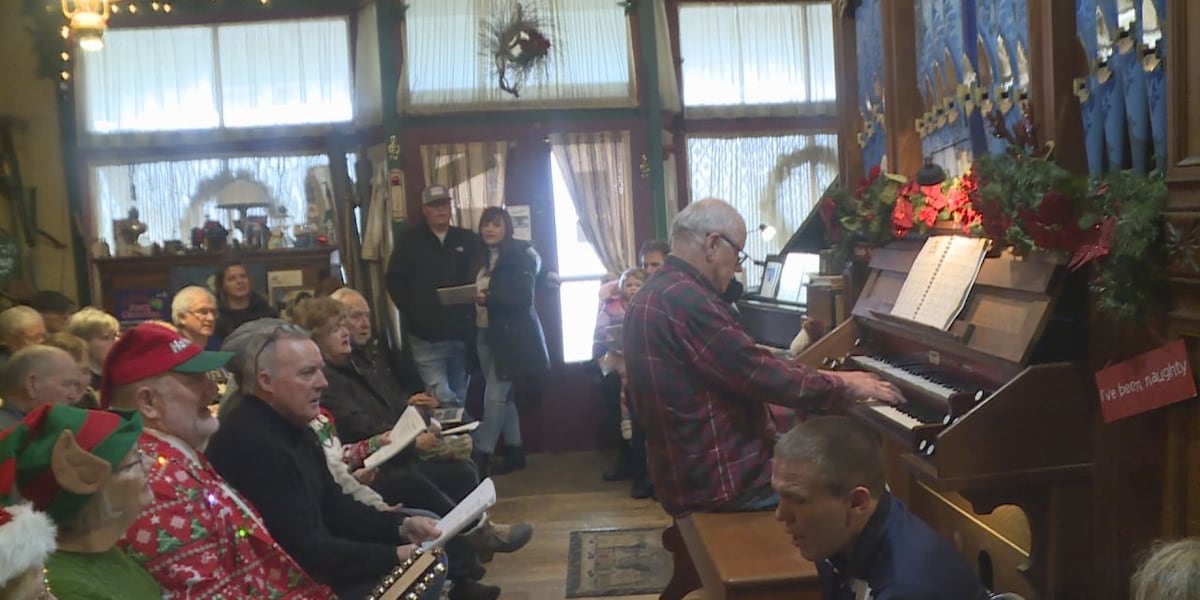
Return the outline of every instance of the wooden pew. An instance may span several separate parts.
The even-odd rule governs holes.
[[[664,547],[673,554],[675,568],[671,580],[659,600],[681,600],[688,592],[703,586],[706,600],[820,600],[820,586],[816,566],[801,557],[798,550],[792,546],[783,526],[774,519],[772,512],[751,512],[747,513],[697,513],[676,521],[663,535]]]

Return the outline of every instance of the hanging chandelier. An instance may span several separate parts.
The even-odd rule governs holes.
[[[69,21],[69,28],[82,50],[90,52],[99,50],[103,48],[102,36],[106,28],[108,19],[111,13],[111,0],[62,0],[62,10],[64,15]]]

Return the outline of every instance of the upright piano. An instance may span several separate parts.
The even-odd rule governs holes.
[[[867,277],[850,319],[808,348],[797,360],[815,367],[871,371],[901,387],[908,403],[897,408],[864,401],[849,408],[851,415],[882,434],[890,490],[917,514],[956,545],[992,591],[1018,593],[1029,599],[1090,598],[1093,444],[1098,403],[1091,378],[1080,362],[1086,352],[1086,309],[1078,276],[1065,270],[1064,260],[1042,253],[1017,258],[1008,251],[985,258],[962,311],[947,331],[891,316],[891,310],[907,274],[923,244],[920,240],[901,240],[872,252]]]

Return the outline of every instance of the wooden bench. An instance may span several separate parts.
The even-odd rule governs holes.
[[[660,600],[680,600],[690,592],[703,586],[706,600],[820,600],[820,585],[816,565],[802,558],[791,542],[783,526],[775,520],[771,512],[746,513],[697,513],[676,521],[663,535],[663,546],[673,554],[674,569],[671,581],[660,596]]]

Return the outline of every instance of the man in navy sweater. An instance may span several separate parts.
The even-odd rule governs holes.
[[[886,491],[883,462],[875,436],[845,417],[822,417],[797,426],[779,439],[775,448],[771,482],[781,498],[775,516],[782,522],[803,557],[816,563],[821,578],[822,600],[987,600],[988,594],[964,558],[946,541]]]

